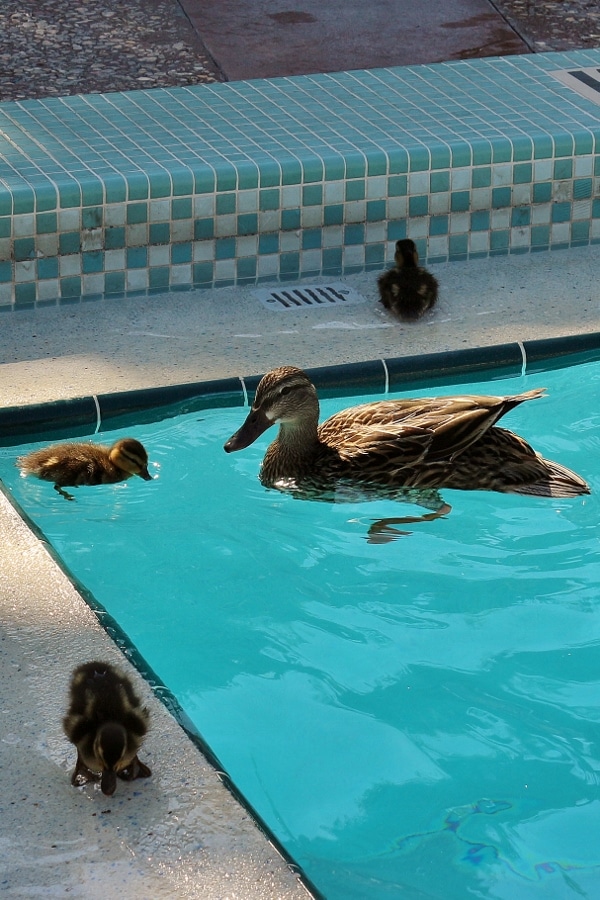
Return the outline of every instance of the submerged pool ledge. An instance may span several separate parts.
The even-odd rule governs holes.
[[[131,422],[144,423],[202,409],[244,406],[253,396],[263,373],[253,375],[68,399],[17,407],[0,408],[0,446],[13,446],[38,436],[52,440],[68,439],[125,426]],[[473,375],[490,368],[502,370],[502,377],[526,374],[563,365],[567,357],[599,358],[600,354],[600,332],[425,354],[306,369],[322,397],[416,389],[422,386],[472,380]]]
[[[382,269],[392,257],[394,241],[407,235],[416,241],[421,256],[432,262],[584,245],[600,240],[600,107],[553,73],[600,66],[600,49],[470,60],[429,65],[335,73],[135,92],[85,95],[0,104],[0,309],[93,297],[281,280]]]

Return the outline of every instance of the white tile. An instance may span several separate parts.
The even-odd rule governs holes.
[[[483,231],[481,232],[472,232],[469,236],[469,249],[471,253],[489,252],[489,231]]]
[[[450,194],[447,192],[438,192],[430,195],[429,200],[429,208],[430,214],[434,215],[447,214],[450,210]]]
[[[149,279],[148,270],[145,268],[135,269],[127,270],[125,278],[125,286],[126,290],[131,291],[146,290],[148,287]]]
[[[326,182],[324,185],[324,201],[325,205],[331,205],[343,203],[345,199],[345,182],[341,181],[334,182]]]
[[[215,215],[216,201],[215,194],[203,194],[201,195],[196,195],[193,200],[194,218],[209,218]],[[239,192],[241,194],[246,192]]]
[[[527,225],[522,227],[514,227],[510,229],[510,245],[512,248],[529,247],[531,243],[531,229]]]
[[[260,233],[266,233],[279,231],[280,223],[280,210],[269,210],[258,213],[258,224]]]
[[[301,246],[301,233],[297,230],[292,232],[282,232],[280,236],[280,248],[281,252],[290,252],[299,250]]]
[[[58,255],[59,241],[58,235],[54,233],[50,233],[39,235],[36,240],[36,245],[39,252],[46,257],[53,257]],[[0,245],[0,259],[2,259],[2,249]]]
[[[549,224],[551,219],[551,204],[546,203],[544,204],[538,204],[533,206],[532,209],[531,220],[533,225]]]
[[[309,249],[311,250],[301,251],[300,258],[300,266],[302,272],[318,271],[322,271],[322,251],[318,249]]]
[[[322,244],[324,248],[340,247],[343,243],[343,229],[339,226],[327,226],[323,228],[322,235]]]
[[[551,226],[551,243],[568,243],[571,238],[571,222],[565,222],[563,223],[556,223]]]
[[[366,182],[366,195],[367,199],[385,199],[387,196],[387,176],[383,175],[384,176],[375,176],[367,177]]]
[[[533,191],[533,187],[531,183],[525,184],[517,184],[513,186],[512,197],[512,202],[514,206],[530,205],[532,201]]]
[[[504,186],[508,186],[512,185],[512,164],[497,164],[492,167],[492,187]]]
[[[344,246],[343,259],[343,264],[346,266],[364,266],[365,262],[365,250],[364,245],[350,245],[345,247]]]
[[[192,219],[181,219],[171,221],[171,242],[185,242],[193,240],[194,232],[194,223]],[[222,217],[217,217],[216,221],[218,225],[219,219],[229,218],[229,216],[224,216]]]
[[[288,185],[281,188],[281,208],[288,209],[298,209],[302,203],[301,185]]]
[[[80,246],[82,251],[93,251],[103,249],[104,243],[104,229],[100,228],[93,228],[91,229],[83,229],[81,232],[81,242]]]
[[[428,245],[428,256],[435,257],[439,256],[442,257],[447,257],[449,253],[449,239],[447,235],[434,236],[429,238]]]
[[[173,265],[171,269],[171,285],[190,285],[192,282],[192,267],[190,263],[186,264]],[[233,260],[228,260],[219,262],[228,262],[233,270]]]
[[[573,184],[572,180],[564,180],[560,181],[554,182],[553,186],[552,199],[558,202],[569,201],[573,198]]]
[[[162,222],[169,222],[171,214],[171,204],[169,200],[151,200],[149,204],[149,220],[151,223]]]
[[[104,219],[106,227],[116,227],[125,225],[126,219],[126,208],[124,204],[110,204],[105,209],[105,214]],[[79,226],[78,217],[78,211],[72,210],[67,210],[63,213],[58,213],[61,220],[63,215],[72,214],[77,216],[77,225],[68,226],[60,221],[59,226],[61,231],[78,230]]]
[[[430,175],[429,170],[425,172],[412,173],[408,175],[408,192],[410,196],[429,194],[429,185]]]
[[[469,166],[451,170],[451,191],[465,190],[469,190],[471,186],[473,169]]]
[[[0,305],[9,305],[13,303],[13,285],[10,283],[0,283]]]
[[[476,188],[471,191],[471,209],[474,211],[488,210],[491,206],[492,191],[490,187],[486,187],[482,188]]]
[[[491,226],[492,230],[506,229],[510,226],[511,210],[510,208],[505,208],[503,209],[494,209],[491,213]]]
[[[385,241],[387,232],[387,222],[367,222],[365,228],[365,243],[381,243]]]
[[[82,276],[82,295],[99,294],[104,294],[105,282],[103,273],[86,274]]]
[[[47,279],[38,282],[38,300],[50,300],[59,298],[60,294],[60,285],[58,279]]]
[[[279,273],[280,258],[278,254],[267,255],[259,256],[258,259],[257,273],[259,277],[272,276],[277,276]]]
[[[29,237],[35,235],[35,218],[33,214],[17,214],[13,216],[13,231],[14,237]]]
[[[59,257],[59,274],[61,277],[77,275],[81,275],[81,258],[79,254],[70,254],[70,255]]]
[[[10,238],[2,238],[0,241],[0,261],[10,261],[12,257],[12,242]]]
[[[543,160],[538,160],[533,162],[533,177],[535,182],[543,182],[551,180],[553,176],[553,164],[554,160],[550,159],[545,159]]]
[[[105,251],[105,271],[118,271],[125,268],[125,253],[124,249],[120,249],[116,250],[109,250]],[[71,257],[64,257],[61,259],[68,259]],[[61,274],[68,274],[62,272],[61,270]]]
[[[591,177],[593,173],[593,156],[585,156],[583,157],[575,157],[574,166],[574,173],[576,177]]]
[[[170,264],[170,245],[153,245],[148,248],[148,262],[150,267],[167,266]]]
[[[414,240],[428,237],[429,223],[428,217],[421,217],[417,218],[411,218],[407,220],[407,236]]]
[[[258,251],[258,235],[254,234],[255,235],[246,235],[237,238],[236,247],[236,256],[239,258],[251,257],[256,255]]]
[[[366,200],[355,200],[353,201],[349,201],[345,204],[344,213],[344,221],[347,223],[357,223],[364,222],[366,218]]]
[[[37,266],[35,260],[28,260],[26,261],[16,261],[14,267],[14,276],[15,282],[30,282],[36,280]]]
[[[449,230],[451,234],[455,234],[468,232],[470,228],[470,213],[466,212],[462,212],[458,213],[451,213],[449,221]]]
[[[408,211],[408,197],[404,196],[399,197],[392,197],[388,199],[388,218],[392,220],[406,218]]]

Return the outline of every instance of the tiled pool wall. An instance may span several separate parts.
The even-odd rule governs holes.
[[[0,307],[117,294],[254,283],[382,269],[393,257],[393,242],[407,235],[415,240],[422,258],[431,262],[577,246],[600,240],[600,106],[561,84],[552,71],[600,64],[600,50],[464,61],[453,63],[181,88],[0,104]]]

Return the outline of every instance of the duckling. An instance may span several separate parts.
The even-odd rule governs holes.
[[[410,238],[396,241],[395,258],[396,265],[378,278],[378,285],[381,303],[393,312],[401,319],[413,321],[419,318],[436,303],[438,294],[438,281],[431,273],[419,265],[418,249]]]
[[[99,779],[102,792],[109,797],[115,792],[117,776],[124,780],[149,777],[152,771],[138,759],[137,753],[148,730],[149,714],[137,695],[129,678],[117,668],[107,662],[93,661],[81,665],[73,670],[70,685],[70,704],[63,721],[63,728],[68,740],[78,748],[77,763],[70,782],[76,787]]]
[[[153,480],[148,471],[148,456],[144,447],[138,440],[131,438],[124,438],[115,442],[111,447],[90,443],[61,443],[37,450],[25,456],[18,458],[16,464],[24,475],[33,475],[42,480],[54,482],[54,489],[67,500],[73,500],[74,496],[63,490],[64,486],[96,485],[118,483],[136,474],[144,480]]]

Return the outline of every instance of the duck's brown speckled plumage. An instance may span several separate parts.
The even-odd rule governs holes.
[[[102,661],[92,661],[79,666],[72,672],[68,710],[63,720],[63,728],[67,737],[78,748],[77,763],[71,779],[73,785],[78,786],[92,780],[100,780],[103,793],[111,796],[115,789],[117,777],[127,780],[151,776],[151,770],[139,760],[137,754],[148,729],[149,714],[137,695],[129,678],[115,666]]]
[[[460,396],[378,401],[343,410],[318,425],[319,405],[315,388],[302,370],[285,366],[268,373],[259,384],[251,411],[240,430],[224,446],[228,452],[249,446],[270,424],[280,424],[278,435],[266,452],[259,476],[263,484],[313,499],[343,499],[342,486],[351,486],[366,496],[406,498],[407,490],[435,492],[438,488],[475,489],[559,497],[590,493],[587,485],[580,477],[559,464],[542,458],[519,436],[495,425],[499,418],[519,404],[542,396],[543,388],[508,397],[482,396]]]
[[[152,476],[148,473],[148,455],[143,445],[135,438],[123,438],[114,443],[111,447],[85,442],[73,442],[57,444],[42,448],[17,459],[17,465],[25,475],[32,475],[42,480],[54,483],[55,489],[69,499],[73,499],[61,488],[68,486],[111,484],[118,483],[136,475],[146,480],[151,480]]]
[[[401,319],[409,321],[414,321],[422,316],[435,305],[438,295],[438,281],[431,273],[418,264],[419,258],[416,246],[412,240],[404,239],[396,242],[395,253],[395,266],[378,277],[378,286],[381,303]]]

